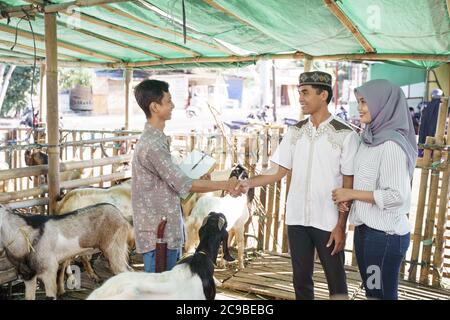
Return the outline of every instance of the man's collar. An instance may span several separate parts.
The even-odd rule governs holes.
[[[320,123],[318,128],[322,128],[321,127],[326,125],[331,122],[334,118],[333,114],[329,114],[331,115],[324,121]],[[314,127],[314,125],[311,120],[311,115],[308,119],[308,124],[313,127]]]
[[[148,122],[146,122],[145,125],[144,130],[147,130],[161,137],[165,138],[167,137],[164,133],[164,132],[159,129],[154,127]]]

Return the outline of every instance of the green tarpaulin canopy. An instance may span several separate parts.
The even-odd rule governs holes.
[[[371,65],[370,72],[370,79],[387,79],[396,84],[400,86],[424,82],[426,81],[426,70],[421,68],[416,68],[396,65],[381,63],[376,63]]]
[[[84,6],[88,1],[81,1],[80,5],[60,9],[57,17],[58,47],[59,60],[67,63],[86,62],[98,65],[113,66],[182,68],[201,65],[225,67],[253,63],[261,55],[269,57],[290,57],[286,53],[300,52],[297,57],[305,55],[320,58],[361,60],[365,57],[356,55],[374,52],[370,59],[400,56],[398,60],[406,60],[403,55],[424,55],[439,61],[423,61],[407,62],[416,66],[432,68],[450,59],[450,20],[446,0],[399,0],[395,1],[377,0],[345,0],[340,1],[308,0],[185,0],[186,44],[183,39],[183,19],[182,0],[142,0],[138,1],[104,1],[102,5]],[[43,3],[43,1],[1,0],[0,5],[4,18],[0,20],[0,61],[11,61],[15,58],[25,62],[33,58],[33,32],[39,59],[45,58],[43,13],[38,10],[25,10],[33,19],[30,25],[19,7]],[[47,5],[72,2],[65,0],[47,1]],[[17,29],[17,43],[13,51],[9,50],[15,42]]]

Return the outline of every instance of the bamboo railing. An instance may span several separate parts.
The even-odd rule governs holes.
[[[436,136],[427,138],[424,157],[417,161],[417,170],[421,171],[420,179],[415,182],[413,188],[418,189],[417,210],[411,212],[415,214],[415,220],[410,220],[414,228],[411,238],[411,245],[402,270],[402,277],[411,281],[438,286],[444,278],[450,278],[449,272],[445,268],[450,268],[450,238],[444,234],[449,230],[448,198],[449,168],[449,133],[444,137],[445,122],[441,116]],[[62,189],[69,189],[87,185],[108,186],[116,180],[130,177],[130,171],[117,171],[112,167],[131,160],[132,154],[132,145],[137,141],[140,132],[134,131],[61,130],[60,150],[64,160],[60,166],[60,172],[82,168],[91,168],[95,169],[90,177],[60,183]],[[251,177],[269,167],[269,159],[281,140],[286,128],[279,127],[263,126],[250,133],[232,132],[232,136],[225,140],[221,133],[200,134],[171,134],[171,149],[185,155],[194,148],[202,150],[216,158],[216,169],[230,168],[236,161],[249,168]],[[252,209],[252,216],[246,224],[246,247],[285,253],[289,250],[285,220],[285,206],[289,185],[289,175],[281,181],[273,185],[257,188]],[[7,157],[14,159],[12,169],[0,172],[0,180],[14,180],[9,185],[12,189],[0,194],[0,202],[14,208],[47,205],[46,193],[49,187],[44,183],[34,185],[18,182],[18,180],[46,174],[48,166],[24,167],[23,152],[27,149],[27,145],[19,143],[10,148],[0,149],[0,159]],[[355,264],[352,241],[348,241],[346,248],[346,263]],[[13,135],[19,140],[23,138],[24,130],[17,130]],[[352,237],[352,226],[348,236]]]

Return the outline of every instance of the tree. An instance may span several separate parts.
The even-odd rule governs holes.
[[[64,90],[68,90],[72,89],[77,85],[87,86],[91,86],[92,82],[92,71],[88,69],[78,68],[62,68],[58,70],[58,76],[59,88]]]
[[[5,99],[7,90],[8,89],[10,80],[16,66],[14,65],[10,65],[5,75],[5,70],[7,69],[7,65],[3,64],[0,64],[0,109],[2,105],[3,107],[3,103]]]
[[[24,67],[11,65],[6,72],[8,66],[0,63],[0,85],[1,89],[0,98],[0,117],[12,116],[16,117],[21,113],[24,108],[30,104],[31,85],[33,74],[33,67]],[[33,94],[36,94],[36,87],[39,80],[39,70],[36,70],[34,83]]]

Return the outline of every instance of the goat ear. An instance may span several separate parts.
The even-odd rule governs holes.
[[[219,217],[218,226],[219,230],[221,231],[225,223],[225,219],[221,217]]]
[[[209,215],[204,218],[204,219],[201,227],[205,226],[207,223],[209,216]]]

